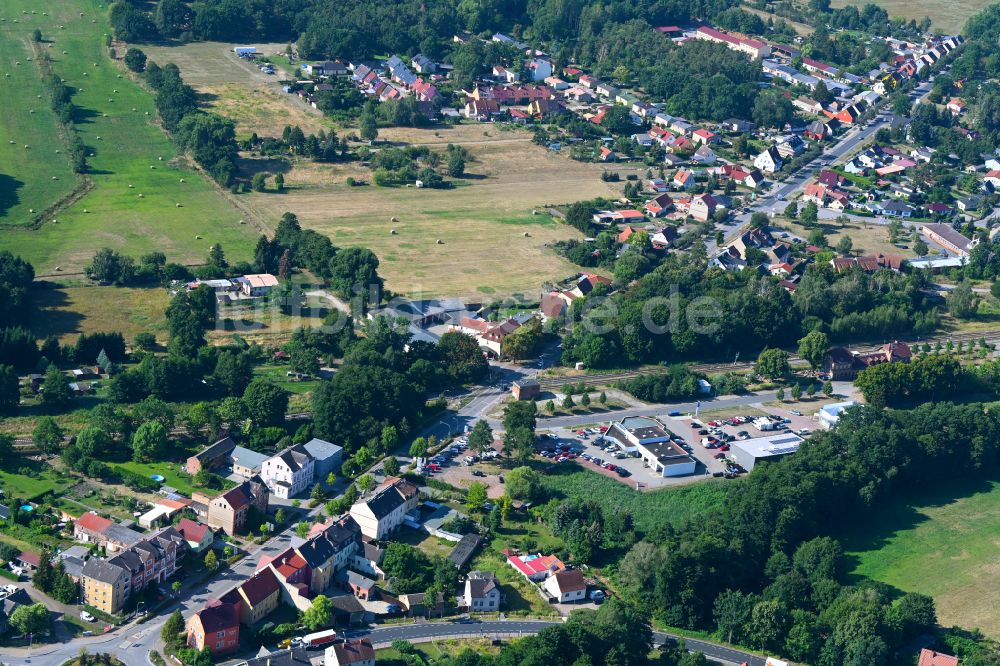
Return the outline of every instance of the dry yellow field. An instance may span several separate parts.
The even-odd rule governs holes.
[[[282,93],[278,81],[295,75],[291,68],[276,67],[276,75],[265,75],[252,63],[239,59],[233,52],[234,44],[215,42],[196,42],[177,46],[143,46],[149,58],[159,64],[174,63],[180,68],[184,80],[201,94],[210,109],[232,120],[236,125],[238,134],[247,135],[253,132],[263,135],[278,136],[285,125],[300,126],[306,134],[315,134],[322,128],[328,129],[334,125],[318,111],[307,106],[296,97]],[[256,44],[259,51],[267,55],[283,54],[286,44]]]
[[[990,3],[988,0],[921,0],[917,2],[909,2],[905,0],[874,0],[876,4],[884,8],[888,13],[890,17],[902,17],[908,20],[913,19],[919,21],[925,16],[929,16],[932,20],[932,28],[940,31],[950,33],[960,32],[968,18]],[[861,7],[869,0],[833,0],[832,7],[841,7],[851,4]]]
[[[914,256],[912,250],[900,248],[889,241],[888,227],[871,222],[867,224],[853,220],[848,222],[842,227],[834,221],[821,220],[820,223],[824,230],[830,247],[834,247],[843,236],[851,237],[854,252],[865,254],[885,253],[890,254],[900,254],[910,258]],[[790,221],[786,218],[779,218],[772,226],[778,229],[786,230],[804,238],[808,237],[810,230],[795,222]]]
[[[128,288],[87,286],[52,289],[39,289],[33,292],[33,298],[38,306],[38,312],[33,318],[31,329],[39,339],[55,334],[63,343],[73,342],[81,333],[110,332],[121,332],[129,343],[138,332],[152,332],[163,341],[167,337],[165,311],[169,304],[170,294],[162,288]]]
[[[555,241],[582,236],[579,232],[541,212],[541,207],[597,197],[620,197],[620,183],[615,187],[600,180],[602,166],[576,162],[532,144],[524,132],[502,132],[494,126],[464,125],[454,129],[400,130],[382,132],[380,138],[444,147],[448,142],[465,146],[474,157],[459,188],[440,190],[367,186],[350,188],[344,182],[348,175],[371,182],[371,172],[357,164],[341,165],[297,165],[284,175],[289,192],[253,194],[249,203],[263,219],[275,220],[287,210],[297,214],[303,226],[327,234],[336,246],[367,246],[377,253],[382,263],[380,271],[392,291],[413,295],[440,296],[508,295],[514,293],[537,294],[543,282],[572,276],[578,269],[545,246]]]

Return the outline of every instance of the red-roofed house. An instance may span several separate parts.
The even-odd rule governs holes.
[[[186,518],[182,518],[176,527],[177,530],[185,540],[192,551],[196,553],[202,552],[212,545],[215,536],[213,531],[206,525]]]
[[[74,540],[86,543],[98,543],[102,541],[104,532],[109,526],[113,524],[113,521],[102,517],[93,512],[86,512],[74,521]]]
[[[41,554],[29,551],[22,551],[15,559],[18,564],[29,569],[34,570],[38,568],[41,562]]]
[[[952,98],[946,105],[947,110],[954,115],[959,115],[965,112],[967,108],[966,103],[960,98]]]
[[[572,569],[558,572],[548,577],[544,583],[545,590],[559,603],[570,603],[585,600],[587,585],[580,569]]]
[[[576,285],[569,291],[576,296],[581,297],[589,293],[599,284],[610,285],[613,280],[596,274],[586,273],[581,276],[577,281]]]
[[[617,155],[610,149],[606,146],[601,146],[600,151],[600,160],[606,162],[613,162],[617,160]]]
[[[565,570],[565,564],[555,556],[529,555],[517,555],[507,554],[509,564],[529,580],[534,582],[541,581],[551,575]]]
[[[771,49],[767,44],[758,40],[741,37],[720,31],[703,25],[695,33],[696,38],[723,44],[731,49],[745,53],[754,59],[766,58],[770,55]]]
[[[1000,170],[990,170],[985,174],[984,181],[988,183],[996,189],[1000,187]]]
[[[814,202],[819,206],[825,205],[827,198],[827,187],[821,184],[813,182],[806,185],[803,192],[802,200],[807,203],[810,202]]]
[[[695,142],[701,144],[714,144],[719,142],[719,138],[717,134],[707,129],[702,128],[693,132],[692,137]]]
[[[239,648],[239,627],[240,623],[239,610],[236,605],[217,600],[213,600],[202,610],[192,615],[187,624],[187,645],[200,651],[206,649],[213,654],[223,654]]]
[[[207,524],[213,528],[222,528],[228,535],[233,535],[242,530],[245,526],[251,508],[255,508],[262,514],[266,514],[269,496],[267,486],[259,476],[255,476],[236,487],[204,503],[208,505],[207,518]]]
[[[672,180],[672,184],[676,189],[687,190],[695,186],[695,178],[693,172],[683,169],[679,169],[675,174]]]
[[[664,215],[673,208],[673,201],[669,194],[663,193],[649,200],[644,207],[645,211],[654,217],[660,217]]]
[[[622,243],[627,243],[631,237],[637,230],[630,225],[626,225],[619,233],[617,237],[617,242]]]
[[[269,566],[262,569],[225,595],[220,600],[234,605],[239,609],[240,622],[247,625],[254,625],[275,610],[280,602],[282,586],[277,576]]]
[[[704,222],[710,219],[718,207],[718,203],[714,197],[710,194],[701,194],[693,197],[689,207],[689,213],[695,220]]]
[[[925,648],[920,651],[918,666],[958,666],[958,661],[957,657],[937,652]]]

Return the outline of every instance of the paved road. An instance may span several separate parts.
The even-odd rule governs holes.
[[[794,174],[782,182],[774,184],[767,192],[741,213],[718,227],[727,237],[749,221],[754,212],[763,212],[767,214],[781,214],[789,201],[795,198],[811,179],[814,170],[832,165],[840,162],[857,150],[860,145],[872,137],[881,129],[889,124],[888,118],[879,115],[869,126],[854,126],[815,159],[804,165]],[[926,81],[919,85],[909,94],[917,103],[924,101],[933,86],[932,82]],[[706,246],[710,255],[717,249],[713,238],[706,240]]]
[[[397,640],[417,642],[433,638],[454,637],[487,637],[536,634],[546,628],[560,625],[562,622],[534,620],[506,620],[464,624],[451,622],[420,623],[388,626],[351,632],[350,637],[367,637],[375,644],[388,643]],[[695,639],[684,639],[688,650],[702,652],[711,659],[730,664],[740,664],[745,662],[752,666],[763,666],[766,660],[758,655]],[[654,644],[660,645],[666,642],[680,640],[679,636],[654,631]]]

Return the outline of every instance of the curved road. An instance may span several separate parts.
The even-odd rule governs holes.
[[[419,642],[437,638],[515,636],[536,634],[546,628],[563,624],[556,621],[530,620],[503,620],[466,623],[450,622],[421,623],[394,625],[348,632],[348,637],[366,637],[376,644],[383,644],[398,640]],[[709,659],[729,664],[739,664],[746,663],[750,666],[765,666],[765,657],[708,642],[654,631],[653,639],[655,645],[681,640],[685,641],[686,648],[693,652],[703,652]]]

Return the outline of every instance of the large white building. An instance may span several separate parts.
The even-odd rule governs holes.
[[[400,479],[396,479],[378,489],[371,497],[361,500],[353,505],[350,510],[350,515],[359,526],[364,537],[371,539],[380,539],[400,526],[405,522],[407,514],[416,509],[418,498],[418,489],[412,484]]]
[[[671,433],[656,419],[644,417],[629,417],[613,424],[604,435],[618,444],[619,448],[628,453],[637,453],[647,467],[664,477],[684,476],[695,473],[698,462],[678,444],[671,440]]]
[[[260,476],[272,494],[280,498],[289,499],[305,491],[311,484],[314,478],[315,460],[302,445],[295,445],[262,462]]]
[[[757,463],[763,460],[771,460],[796,452],[804,439],[797,435],[790,433],[784,433],[732,442],[729,457],[745,469],[750,472]]]

